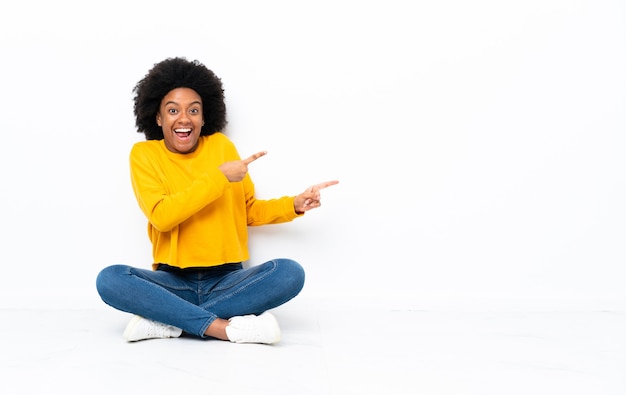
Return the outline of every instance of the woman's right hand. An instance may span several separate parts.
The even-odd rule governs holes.
[[[252,155],[245,159],[234,161],[226,162],[219,166],[220,171],[225,175],[230,182],[238,182],[243,180],[248,171],[248,165],[259,158],[267,154],[267,151],[261,151]]]

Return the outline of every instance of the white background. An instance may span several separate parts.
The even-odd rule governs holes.
[[[292,223],[251,229],[252,265],[273,257],[291,257],[303,263],[308,276],[303,294],[327,297],[332,301],[391,299],[395,305],[414,308],[436,303],[493,307],[512,303],[582,307],[626,304],[625,269],[626,209],[626,127],[626,6],[619,0],[443,1],[202,1],[131,2],[25,1],[5,4],[0,15],[0,99],[2,140],[0,202],[2,225],[0,305],[102,305],[95,291],[95,277],[102,267],[120,262],[148,268],[151,258],[145,221],[133,197],[128,174],[128,154],[132,144],[144,138],[134,128],[132,88],[156,62],[175,55],[200,60],[223,79],[229,114],[228,134],[243,156],[265,149],[270,153],[253,164],[251,171],[260,199],[296,194],[312,184],[335,178],[342,183],[323,192],[323,207]]]

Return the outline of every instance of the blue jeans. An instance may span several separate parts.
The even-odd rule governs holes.
[[[115,265],[107,267],[98,274],[96,281],[97,291],[104,302],[117,309],[177,327],[189,334],[202,337],[211,323],[217,318],[228,319],[234,316],[253,314],[257,315],[283,304],[296,296],[303,288],[305,276],[303,268],[295,261],[288,259],[275,259],[256,266],[244,269],[242,263],[234,263],[199,269],[178,269],[162,265],[158,270],[140,269],[125,265]]]

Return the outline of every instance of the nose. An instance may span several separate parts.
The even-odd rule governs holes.
[[[177,122],[182,124],[186,124],[190,123],[190,119],[187,113],[185,112],[181,112],[179,118],[178,116]]]

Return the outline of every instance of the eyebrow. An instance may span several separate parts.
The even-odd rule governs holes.
[[[179,103],[174,101],[169,101],[163,104],[166,105],[173,104],[175,105],[179,105]],[[202,104],[201,101],[194,101],[190,103],[190,105],[194,105],[195,104],[200,105]]]

